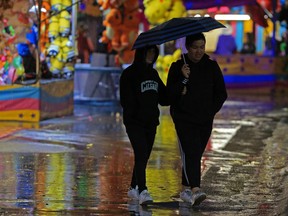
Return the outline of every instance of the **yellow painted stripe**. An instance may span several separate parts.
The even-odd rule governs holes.
[[[17,110],[15,111],[1,111],[0,114],[0,119],[3,120],[18,120],[23,121],[38,122],[40,119],[40,111],[38,110]]]
[[[6,90],[20,88],[24,87],[27,85],[22,85],[15,84],[11,85],[8,85],[0,86],[0,92],[2,90]],[[39,84],[37,83],[38,84],[28,85],[26,86],[35,87],[39,87]]]

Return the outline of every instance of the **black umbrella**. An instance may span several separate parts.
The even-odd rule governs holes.
[[[135,49],[151,45],[159,45],[169,41],[175,40],[189,35],[203,32],[207,32],[214,29],[221,28],[225,28],[225,26],[213,18],[209,17],[185,17],[183,18],[173,18],[147,31],[140,34],[137,38],[134,44],[132,49]]]

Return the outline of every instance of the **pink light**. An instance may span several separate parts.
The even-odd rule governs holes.
[[[218,13],[216,12],[223,13],[230,13],[230,9],[228,7],[222,6],[224,7],[216,7],[208,8],[207,11],[209,13]]]

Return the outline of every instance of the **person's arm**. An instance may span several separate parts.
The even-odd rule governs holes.
[[[136,102],[135,89],[133,89],[133,82],[135,82],[135,80],[131,80],[131,76],[128,75],[131,75],[126,72],[129,72],[124,70],[120,78],[120,103],[124,110],[126,110],[129,115],[131,115],[134,113],[135,107]]]
[[[158,90],[159,104],[162,106],[166,106],[170,105],[168,95],[167,88],[159,76],[157,72],[156,72],[157,74]]]
[[[228,96],[227,97],[227,93],[224,78],[221,70],[217,62],[214,62],[215,66],[214,81],[214,86],[213,91],[214,89],[213,105],[213,109],[215,115],[218,111],[219,111],[226,100]]]
[[[172,65],[170,67],[167,80],[167,88],[169,100],[171,105],[176,103],[179,98],[183,95],[183,90],[186,85],[188,81],[188,78],[184,77],[181,70],[182,69],[179,64],[175,63],[172,63]]]

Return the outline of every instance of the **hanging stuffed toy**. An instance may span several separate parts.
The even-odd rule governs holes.
[[[61,45],[62,51],[62,61],[66,63],[67,62],[72,62],[75,58],[75,51],[71,40],[68,39],[70,38],[63,38],[62,41]]]
[[[65,65],[63,69],[63,78],[71,78],[73,75],[75,70],[74,63],[70,63],[72,62],[69,63],[65,63]]]
[[[52,16],[49,22],[48,33],[48,37],[50,42],[54,41],[59,35],[59,20],[57,16]]]
[[[62,60],[62,52],[59,52],[56,57],[51,57],[50,60],[50,65],[49,69],[53,75],[53,77],[60,77],[60,75],[64,66],[64,62]]]
[[[120,45],[121,30],[122,22],[122,18],[121,11],[118,9],[114,8],[110,10],[110,11],[106,16],[104,22],[103,20],[103,24],[106,28],[106,29],[103,33],[103,38],[100,38],[100,42],[109,41],[111,40],[112,47],[119,47]]]
[[[58,14],[62,9],[62,0],[50,0],[50,3],[51,7],[50,12],[53,16],[53,14]]]
[[[139,16],[139,12],[138,10],[134,10],[124,15],[123,24],[122,26],[121,24],[121,35],[120,39],[121,45],[122,48],[126,48],[130,45],[134,44],[134,42],[136,39],[138,35],[139,25],[140,21]]]
[[[59,32],[61,37],[67,37],[70,33],[71,20],[71,16],[69,12],[65,10],[60,13],[59,26]]]
[[[64,9],[70,13],[71,13],[72,9],[72,1],[70,0],[62,0],[62,9]]]
[[[60,51],[61,45],[61,41],[60,37],[58,37],[54,40],[53,40],[48,48],[47,53],[48,57],[56,57]]]

